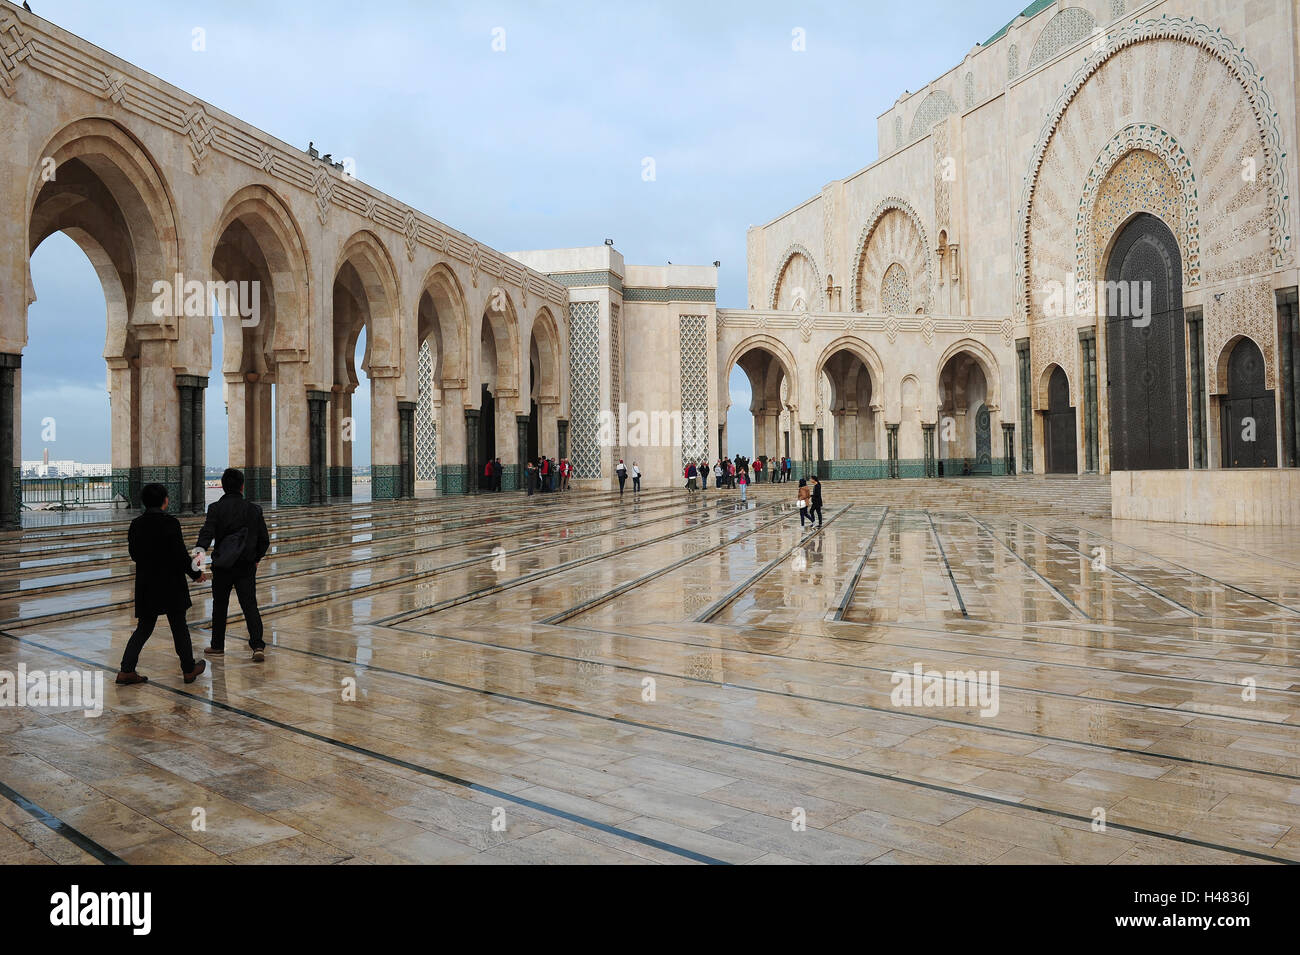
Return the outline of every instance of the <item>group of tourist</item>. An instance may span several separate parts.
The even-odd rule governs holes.
[[[535,491],[541,493],[569,490],[573,467],[571,462],[566,458],[558,460],[544,456],[537,460],[529,460],[526,466],[526,477],[527,493],[531,496]]]
[[[744,475],[745,483],[761,483],[766,472],[769,483],[778,483],[791,480],[792,462],[788,457],[772,458],[760,457],[752,460],[738,453],[733,459],[721,458],[710,466],[707,462],[689,462],[684,466],[683,475],[688,490],[707,489],[710,475],[712,475],[715,487],[735,489],[741,485],[740,477]]]

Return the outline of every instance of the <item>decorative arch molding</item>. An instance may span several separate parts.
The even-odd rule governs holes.
[[[925,279],[919,291],[919,300],[924,313],[929,313],[932,278],[931,248],[921,219],[907,201],[898,197],[890,196],[883,199],[876,205],[860,235],[854,254],[851,282],[851,302],[854,311],[865,311],[862,302],[865,284],[862,280],[862,267],[872,239],[881,220],[892,210],[897,210],[907,217],[915,229],[921,248],[916,267],[909,268],[904,264],[911,280],[913,301],[917,300],[917,280],[922,270],[919,266],[923,265]],[[885,270],[876,278],[876,286],[883,279]]]
[[[84,117],[68,123],[51,137],[39,154],[53,160],[55,169],[74,158],[82,161],[104,184],[125,220],[133,260],[128,267],[137,287],[124,288],[128,312],[152,298],[152,282],[161,275],[169,278],[179,271],[180,256],[175,200],[158,164],[135,135],[117,123],[101,117]],[[32,227],[42,189],[46,185],[45,162],[34,165],[28,175],[25,227],[28,254],[55,229],[37,230],[45,234],[32,235]]]
[[[746,336],[733,347],[728,355],[722,380],[724,384],[729,381],[732,370],[745,355],[754,350],[768,351],[781,366],[786,384],[786,392],[789,397],[787,402],[790,409],[797,409],[798,383],[796,358],[783,341],[771,335],[762,333]]]
[[[1069,369],[1055,361],[1051,361],[1044,366],[1039,375],[1035,384],[1035,392],[1033,396],[1033,407],[1037,409],[1045,409],[1049,407],[1049,385],[1054,369],[1060,368],[1066,379],[1072,406],[1077,407],[1075,400],[1075,387],[1074,380]]]
[[[1094,215],[1097,210],[1098,194],[1114,168],[1138,150],[1158,156],[1179,184],[1181,196],[1176,209],[1169,210],[1182,215],[1160,215],[1167,225],[1170,219],[1180,219],[1173,231],[1181,245],[1184,291],[1200,285],[1200,233],[1197,185],[1189,156],[1169,132],[1153,124],[1130,124],[1115,135],[1099,154],[1086,180],[1076,216],[1076,306],[1082,310],[1087,285],[1100,274],[1100,260],[1106,249],[1097,247],[1094,235]],[[1106,231],[1112,237],[1122,223]]]
[[[544,367],[538,369],[538,394],[540,399],[551,399],[560,402],[564,376],[560,372],[565,366],[563,359],[564,347],[560,334],[558,325],[550,309],[544,306],[536,312],[531,326],[529,348],[531,354],[531,338],[536,338],[538,345],[538,353]]]
[[[438,387],[465,387],[468,375],[465,363],[468,352],[469,325],[467,300],[461,283],[454,269],[447,262],[439,262],[430,268],[421,284],[421,293],[417,300],[417,334],[421,347],[430,336],[435,337],[438,346],[434,374]],[[426,293],[431,298],[436,315],[436,328],[420,329],[420,303]]]
[[[834,339],[822,350],[815,364],[817,379],[820,380],[827,364],[834,355],[841,351],[847,351],[859,359],[867,369],[871,382],[872,404],[883,403],[885,395],[885,381],[883,363],[874,348],[862,338],[852,335],[843,335]]]
[[[313,313],[312,286],[309,279],[311,263],[307,245],[297,221],[281,197],[265,185],[252,184],[239,189],[228,201],[207,239],[208,261],[212,261],[227,229],[237,221],[242,221],[257,244],[271,273],[275,325],[271,348],[281,358],[300,361],[307,361],[310,335],[307,317]]]
[[[372,377],[397,377],[402,367],[397,309],[400,298],[397,273],[387,249],[377,235],[366,229],[352,235],[343,245],[332,274],[337,277],[345,264],[351,263],[358,275],[366,298],[366,310],[369,316],[367,331],[368,375]]]
[[[809,297],[804,303],[806,311],[815,305],[825,307],[825,291],[820,271],[813,256],[803,245],[796,243],[789,245],[782,254],[769,290],[768,308],[775,310],[780,292],[782,280],[788,267],[796,256],[802,256],[808,263],[814,275],[816,288],[809,290]]]
[[[1001,407],[1001,379],[1000,366],[995,356],[987,346],[973,338],[962,338],[947,347],[935,365],[935,377],[936,387],[949,360],[962,352],[969,352],[980,365],[986,381],[987,392],[986,403],[991,412],[998,412]]]
[[[1219,30],[1195,19],[1164,16],[1157,19],[1132,22],[1108,37],[1104,48],[1090,54],[1067,84],[1043,125],[1027,170],[1018,207],[1015,258],[1015,310],[1028,322],[1032,309],[1027,279],[1030,269],[1030,236],[1034,201],[1045,156],[1066,112],[1090,78],[1108,61],[1130,47],[1143,42],[1165,40],[1193,45],[1221,63],[1235,77],[1251,107],[1264,160],[1257,172],[1267,192],[1269,210],[1270,254],[1273,268],[1286,263],[1291,246],[1286,207],[1286,170],[1281,161],[1283,154],[1281,128],[1262,75],[1242,49]]]
[[[1097,21],[1090,12],[1083,8],[1075,6],[1062,9],[1049,20],[1033,46],[1026,69],[1032,71],[1036,66],[1053,58],[1062,51],[1094,33],[1097,27]]]
[[[1209,393],[1215,395],[1225,395],[1229,393],[1228,370],[1229,357],[1242,339],[1249,339],[1258,348],[1265,361],[1265,387],[1271,389],[1276,387],[1274,376],[1270,372],[1272,364],[1270,357],[1272,350],[1266,338],[1263,342],[1259,334],[1239,333],[1234,335],[1222,344],[1212,367],[1213,375],[1209,383]]]
[[[520,342],[518,312],[509,291],[505,286],[499,284],[488,288],[480,318],[471,326],[471,370],[476,378],[478,374],[482,322],[486,321],[490,327],[497,357],[497,398],[519,398],[519,392],[521,357],[519,348]]]

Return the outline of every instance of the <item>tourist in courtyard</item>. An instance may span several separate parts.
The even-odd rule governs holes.
[[[702,490],[707,490],[707,484],[710,471],[706,462],[701,462],[697,469],[697,473],[700,478]]]
[[[269,536],[261,507],[243,498],[244,476],[240,470],[228,467],[221,479],[223,496],[208,507],[206,519],[198,537],[197,547],[205,551],[216,542],[212,555],[212,610],[211,643],[204,653],[215,656],[223,655],[229,594],[234,589],[249,632],[249,644],[255,662],[263,662],[265,654],[262,622],[257,604],[256,587],[256,567],[269,548]]]
[[[811,497],[811,493],[806,479],[801,478],[798,485],[797,502],[800,518],[801,528],[804,524],[807,517],[810,522],[809,506]]]
[[[620,459],[616,469],[616,475],[618,479],[620,498],[623,496],[625,484],[627,479],[628,471],[623,459]]]
[[[727,482],[725,478],[725,472],[722,466],[721,459],[713,465],[713,471],[715,483],[715,487],[720,488],[727,486]]]
[[[500,492],[502,489],[502,481],[503,465],[499,457],[492,460],[492,466],[493,488],[494,492]]]
[[[811,494],[809,510],[809,520],[810,524],[814,515],[817,517],[817,527],[822,526],[822,494],[821,483],[815,475],[810,478],[811,484]]]
[[[742,505],[747,504],[747,494],[748,476],[745,470],[742,468],[737,470],[735,479],[740,492],[740,498]]]
[[[128,548],[131,559],[135,562],[135,613],[138,623],[126,646],[115,682],[120,685],[147,683],[147,678],[137,672],[139,654],[152,634],[159,616],[167,616],[185,684],[192,683],[206,668],[206,660],[195,661],[186,617],[191,601],[185,575],[202,584],[208,575],[195,568],[196,561],[186,548],[179,520],[166,512],[169,501],[166,487],[152,482],[140,489],[145,512],[133,520],[128,530]]]
[[[637,462],[633,460],[631,471],[634,494],[639,494],[641,487],[641,471]]]
[[[531,459],[529,459],[526,466],[526,473],[527,495],[532,496],[534,492],[534,487],[536,482],[537,472],[537,467],[535,462]]]

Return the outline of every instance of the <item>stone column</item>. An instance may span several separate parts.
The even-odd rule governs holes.
[[[21,528],[21,443],[20,380],[21,354],[0,353],[0,526],[7,528]]]
[[[328,445],[329,450],[328,491],[330,498],[348,499],[352,497],[354,425],[352,419],[352,386],[336,386],[329,404],[329,422]]]
[[[371,437],[372,453],[371,474],[372,500],[392,500],[400,496],[401,470],[399,440],[399,426],[396,391],[398,382],[398,377],[372,377],[370,381],[371,389]]]
[[[276,502],[279,507],[308,505],[311,499],[310,430],[304,363],[284,361],[277,364],[275,396],[275,459]]]
[[[554,457],[558,462],[564,455],[558,447],[558,423],[559,399],[555,397],[545,397],[538,401],[538,449],[540,454]],[[527,436],[525,432],[519,443],[521,461],[526,461],[527,453]],[[525,487],[521,482],[520,487]]]
[[[437,444],[436,448],[438,460],[437,483],[439,494],[460,495],[466,493],[469,487],[465,471],[467,458],[465,404],[466,389],[462,385],[455,387],[445,380],[442,387],[442,403],[437,424]]]
[[[415,414],[418,402],[406,401],[398,401],[397,406],[399,421],[399,474],[400,482],[397,497],[413,498],[415,489]]]
[[[503,389],[498,396],[495,415],[496,455],[502,462],[501,482],[503,491],[518,489],[517,477],[519,463],[526,456],[527,446],[527,436],[525,432],[521,443],[517,426],[517,415],[511,406],[518,400],[517,392],[512,393]],[[539,446],[539,453],[545,453]]]
[[[328,425],[329,414],[328,403],[331,393],[310,389],[307,393],[308,412],[310,427],[309,454],[309,503],[314,506],[327,504],[330,494],[327,469]]]
[[[528,415],[516,415],[516,429],[518,448],[526,449],[530,420]],[[518,462],[515,471],[515,489],[521,489],[526,488],[526,451],[518,454]],[[539,430],[539,446],[541,443],[541,434]],[[503,487],[504,483],[504,472],[503,474]]]
[[[482,462],[478,456],[479,424],[480,410],[475,408],[464,408],[466,445],[465,450],[465,463],[466,471],[463,492],[467,494],[477,492],[481,478],[482,468]]]
[[[181,502],[181,477],[180,404],[175,373],[172,366],[170,342],[153,338],[140,343],[141,431],[141,480],[143,484],[156,483],[164,485],[172,502]]]
[[[566,419],[561,419],[557,418],[556,423],[558,447],[558,457],[562,459],[569,456],[568,439],[569,421]]]
[[[208,378],[194,375],[176,375],[176,382],[180,406],[180,498],[176,502],[176,511],[188,513],[203,513],[206,508],[205,478],[204,399]]]
[[[812,476],[815,472],[813,458],[813,424],[799,424],[801,440],[801,472],[799,476],[805,478]]]
[[[110,455],[112,480],[112,494],[129,502],[131,506],[139,506],[140,479],[135,407],[137,400],[137,375],[130,359],[124,358],[108,358],[111,419],[110,433],[111,445]]]

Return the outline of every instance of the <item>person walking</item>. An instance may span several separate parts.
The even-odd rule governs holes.
[[[621,458],[616,468],[616,475],[618,479],[620,498],[623,498],[624,489],[628,474],[628,470],[623,460]]]
[[[725,473],[720,460],[713,465],[713,471],[715,483],[715,487],[722,488],[726,486]]]
[[[809,519],[810,525],[813,516],[815,513],[818,528],[822,526],[822,494],[821,483],[815,475],[811,477],[811,491],[809,511]]]
[[[536,482],[537,470],[536,463],[531,459],[527,461],[526,470],[527,497],[534,495],[534,486]]]
[[[809,507],[811,492],[807,485],[807,479],[800,478],[798,488],[797,501],[800,517],[801,529],[803,526],[807,517],[810,522]]]
[[[694,462],[689,462],[686,471],[687,486],[688,490],[693,491],[697,490],[697,470]]]
[[[636,461],[633,461],[631,470],[634,494],[639,494],[641,487],[641,471]]]
[[[710,471],[706,462],[701,462],[697,469],[697,472],[701,481],[701,490],[707,490],[707,484]]]
[[[228,468],[221,477],[223,497],[209,506],[196,546],[204,551],[215,544],[212,554],[212,612],[211,643],[204,653],[215,656],[223,655],[227,613],[230,593],[234,589],[247,626],[254,663],[265,659],[262,622],[257,604],[256,587],[257,565],[269,549],[269,536],[261,507],[243,498],[244,476],[240,469]]]
[[[206,670],[206,660],[195,661],[191,639],[186,620],[186,612],[192,605],[184,575],[199,583],[207,580],[207,574],[195,568],[196,562],[187,550],[178,519],[166,512],[169,501],[167,490],[162,484],[151,483],[140,489],[145,512],[133,520],[128,530],[128,552],[135,565],[135,613],[138,623],[126,646],[115,681],[119,686],[146,683],[149,678],[137,672],[139,654],[153,633],[159,616],[166,616],[180,663],[184,683],[191,684]]]
[[[740,491],[740,498],[742,505],[747,505],[747,493],[748,477],[745,470],[742,468],[737,470],[736,475],[736,479],[737,485]]]
[[[571,469],[571,465],[568,459],[564,458],[560,462],[561,491],[569,491],[569,486]]]

